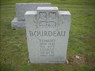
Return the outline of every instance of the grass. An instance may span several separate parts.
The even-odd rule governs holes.
[[[0,38],[0,67],[1,71],[94,71],[95,69],[95,1],[93,0],[1,0],[0,3]],[[33,3],[31,2],[36,3],[44,2],[48,2],[52,3],[52,6],[56,6],[59,7],[59,10],[68,10],[70,11],[72,15],[71,28],[69,40],[68,49],[67,57],[69,61],[69,64],[29,64],[28,61],[28,52],[26,38],[26,32],[24,29],[14,30],[11,29],[11,20],[16,16],[15,11],[15,3]],[[76,59],[75,56],[78,55],[80,56],[80,59]]]

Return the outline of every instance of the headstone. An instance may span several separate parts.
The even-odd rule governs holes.
[[[12,29],[16,29],[25,28],[25,21],[24,20],[18,21],[16,17],[12,20],[11,24],[12,28]]]
[[[37,11],[27,11],[25,14],[26,30],[27,36],[28,48],[29,54],[29,58],[31,63],[65,63],[67,60],[66,55],[67,57],[67,48],[69,35],[70,27],[70,17],[71,15],[69,11],[58,11],[58,8],[56,7],[39,7],[38,6]]]
[[[24,28],[25,28],[25,20],[24,15],[26,11],[35,11],[39,5],[39,7],[45,7],[47,7],[45,6],[50,7],[52,5],[49,3],[16,3],[16,17],[12,20],[11,24],[12,23],[11,25],[13,29]]]

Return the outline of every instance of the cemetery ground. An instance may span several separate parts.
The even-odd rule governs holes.
[[[68,0],[32,0],[1,0],[0,5],[0,67],[1,71],[95,71],[95,1],[93,0],[74,0],[76,1]],[[71,17],[71,27],[69,41],[67,53],[67,58],[69,62],[68,64],[32,64],[29,63],[28,54],[27,44],[26,39],[26,33],[25,29],[21,29],[13,30],[11,27],[11,23],[12,19],[16,16],[15,11],[15,3],[19,3],[17,2],[22,3],[38,3],[49,2],[53,5],[51,6],[56,6],[60,9],[58,10],[66,10],[70,11],[72,16]]]

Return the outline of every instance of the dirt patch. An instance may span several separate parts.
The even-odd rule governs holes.
[[[95,57],[88,58],[87,56],[86,60],[86,64],[90,67],[95,69]]]
[[[68,58],[68,63],[69,61],[68,65],[74,66],[79,65],[77,66],[82,65],[86,64],[86,63],[85,59],[86,61],[86,56],[79,54],[75,55],[69,55]]]

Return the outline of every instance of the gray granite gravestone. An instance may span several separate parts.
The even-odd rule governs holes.
[[[13,29],[24,28],[25,28],[25,20],[24,15],[26,11],[35,11],[39,5],[39,7],[46,7],[47,6],[48,7],[52,5],[49,3],[16,3],[16,17],[12,20],[11,25]]]
[[[58,11],[58,8],[56,7],[39,7],[38,6],[37,11],[27,11],[25,14],[26,29],[27,37],[28,48],[29,54],[29,58],[31,63],[63,63],[67,61],[67,57],[66,59],[68,41],[70,28],[70,17],[71,15],[69,11]]]

